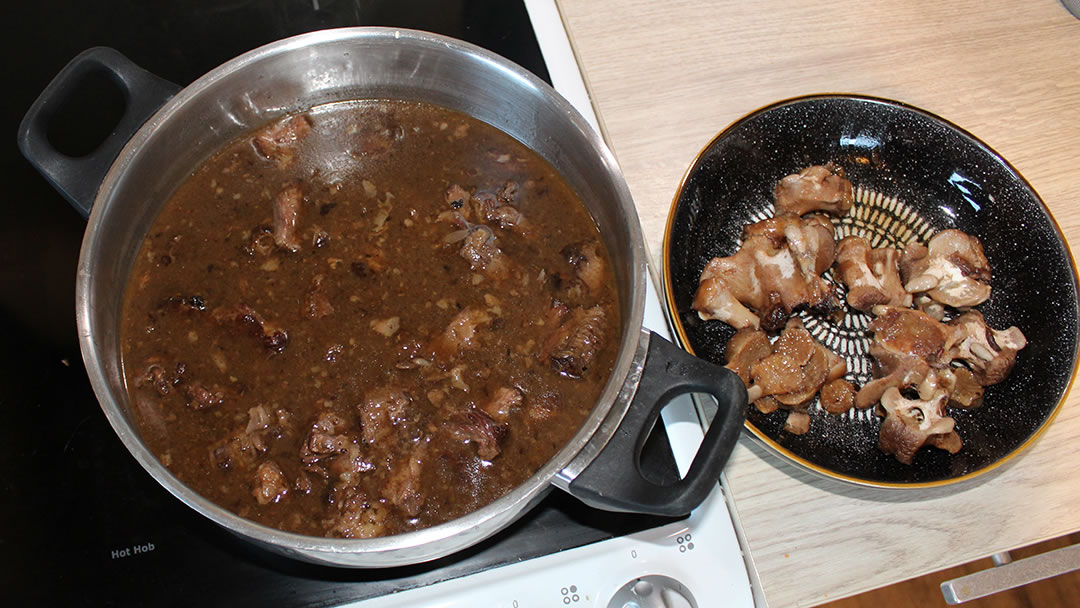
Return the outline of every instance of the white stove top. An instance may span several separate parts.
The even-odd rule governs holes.
[[[482,607],[517,608],[569,606],[573,608],[754,607],[754,602],[746,566],[720,483],[711,496],[685,520],[538,558],[356,604],[365,608],[430,607],[449,608]],[[598,124],[554,0],[524,0],[555,88],[568,99],[596,128]],[[685,394],[664,408],[662,415],[679,471],[685,474],[704,434],[694,400]],[[649,280],[644,326],[669,339],[670,333],[653,280]]]

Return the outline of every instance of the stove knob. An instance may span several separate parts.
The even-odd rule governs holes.
[[[649,575],[632,580],[620,588],[609,603],[607,608],[699,608],[690,591],[680,582],[670,577],[661,575]]]

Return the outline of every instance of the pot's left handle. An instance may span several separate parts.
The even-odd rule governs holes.
[[[31,106],[21,122],[18,133],[18,144],[22,153],[35,167],[84,217],[88,217],[97,191],[111,165],[125,144],[151,115],[178,91],[180,87],[141,68],[113,48],[95,47],[80,53],[59,72]],[[95,150],[86,156],[72,157],[61,152],[49,141],[48,132],[50,124],[58,111],[65,103],[77,102],[71,98],[85,78],[104,74],[121,88],[125,104],[123,115],[113,130]]]
[[[619,427],[596,457],[568,484],[567,491],[587,504],[601,509],[673,516],[685,515],[702,503],[719,481],[720,474],[738,438],[747,414],[747,393],[741,380],[734,372],[691,355],[656,334],[651,333],[643,372],[635,395]],[[642,449],[663,408],[675,397],[687,393],[704,393],[717,398],[718,410],[703,439],[685,477],[673,483],[662,485],[643,476],[640,461]]]

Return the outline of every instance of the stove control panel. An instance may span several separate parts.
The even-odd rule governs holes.
[[[689,590],[676,579],[662,575],[647,575],[632,580],[619,589],[608,604],[607,608],[699,608],[697,604]]]

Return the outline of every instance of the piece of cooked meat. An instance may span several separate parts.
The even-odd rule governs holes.
[[[489,462],[499,455],[501,451],[500,444],[506,433],[506,427],[492,419],[485,411],[478,409],[470,409],[464,413],[453,416],[446,424],[446,428],[452,437],[477,446],[477,455]]]
[[[911,293],[925,293],[934,300],[945,305],[961,308],[975,306],[987,300],[990,295],[991,270],[980,241],[975,237],[958,230],[944,230],[934,235],[926,246],[911,242],[905,249],[900,261],[901,274],[907,291]]]
[[[725,348],[725,366],[736,373],[742,380],[745,386],[749,387],[751,383],[750,372],[753,365],[772,354],[772,346],[766,332],[748,327],[737,331],[728,342]]]
[[[867,239],[857,236],[847,236],[838,243],[835,266],[838,278],[848,287],[847,302],[852,308],[864,312],[869,312],[877,305],[910,307],[912,303],[912,295],[906,291],[900,276],[899,266],[900,252],[892,247],[873,248]]]
[[[856,395],[856,407],[864,409],[879,401],[883,393],[889,388],[900,388],[917,386],[928,378],[934,370],[946,367],[949,361],[947,354],[952,344],[952,331],[945,325],[919,311],[904,308],[879,306],[873,310],[877,316],[867,327],[873,335],[869,351],[875,362],[874,371],[875,378],[863,386]]]
[[[260,155],[275,161],[282,168],[290,166],[294,160],[296,147],[300,141],[310,133],[311,125],[309,117],[305,115],[295,115],[270,125],[256,133],[252,140],[253,145]]]
[[[748,367],[748,400],[765,414],[781,407],[790,411],[805,410],[823,385],[841,378],[847,371],[846,362],[814,339],[796,317],[788,322],[783,332],[771,346],[771,354],[758,358],[764,352],[763,333],[742,331],[728,364],[730,368],[733,360],[738,366]],[[804,426],[797,418],[791,422],[793,429],[800,430]]]
[[[971,370],[965,367],[952,366],[940,374],[945,380],[947,390],[949,394],[949,406],[965,408],[976,408],[982,405],[983,400],[984,388],[977,380]]]
[[[785,422],[784,430],[792,434],[801,435],[809,431],[810,421],[809,413],[803,409],[794,409],[789,412]]]
[[[591,366],[606,339],[606,313],[600,305],[586,309],[579,308],[572,311],[562,325],[553,332],[544,345],[541,354],[556,372],[572,377],[581,377]]]
[[[388,464],[389,472],[384,489],[386,498],[409,516],[416,516],[419,512],[426,499],[421,477],[429,444],[424,442],[416,443],[410,451],[392,458]]]
[[[267,505],[273,503],[277,503],[287,496],[290,485],[286,479],[280,467],[274,461],[268,461],[259,465],[255,473],[255,485],[252,494],[260,505]]]
[[[916,452],[925,445],[935,446],[951,453],[957,453],[962,446],[961,438],[954,430],[955,422],[953,418],[943,415],[948,396],[944,390],[938,390],[928,400],[916,400],[904,398],[896,387],[891,387],[882,395],[879,413],[884,416],[879,437],[879,449],[888,454],[894,455],[896,459],[902,463],[910,465]]]
[[[853,201],[852,183],[845,178],[842,168],[831,163],[826,165],[812,166],[804,169],[798,173],[786,176],[780,180],[774,191],[776,214],[787,213],[801,215],[814,211],[823,211],[836,214],[845,213],[851,208]]]
[[[233,306],[224,306],[214,309],[211,314],[215,321],[223,325],[232,327],[242,331],[246,331],[260,340],[264,347],[270,351],[280,353],[287,347],[289,339],[286,331],[272,323],[267,321],[254,309],[249,305],[241,303]]]
[[[825,383],[822,387],[819,393],[819,397],[821,405],[827,412],[834,414],[841,414],[848,411],[854,406],[855,390],[852,384],[843,378],[838,378]]]
[[[953,340],[955,345],[948,355],[954,360],[961,360],[967,364],[971,371],[975,380],[982,386],[989,386],[1003,381],[1009,374],[1013,368],[1018,351],[1026,347],[1027,341],[1023,333],[1014,326],[1004,330],[994,330],[987,325],[983,316],[979,311],[973,310],[958,317],[948,324],[955,332]]]
[[[456,314],[451,320],[444,331],[437,335],[432,341],[432,348],[436,356],[445,361],[453,360],[460,351],[472,349],[478,346],[478,336],[480,328],[489,324],[492,319],[491,315],[484,309],[469,307]]]
[[[760,221],[745,228],[743,245],[733,256],[712,258],[703,269],[692,306],[703,320],[722,320],[738,329],[749,327],[776,330],[781,328],[793,311],[802,308],[837,310],[841,307],[832,286],[819,275],[833,264],[835,256],[832,224],[818,215],[802,219],[792,214]]]
[[[591,240],[569,244],[560,251],[574,269],[577,277],[587,286],[589,290],[595,292],[603,288],[605,265],[604,260],[600,257],[598,249],[599,243]]]
[[[511,272],[511,262],[498,246],[498,240],[490,228],[485,225],[477,225],[467,230],[458,254],[470,263],[471,268],[475,271],[483,273],[497,280],[507,279]]]
[[[300,249],[300,242],[297,234],[300,206],[303,199],[303,192],[297,184],[290,184],[283,188],[274,201],[273,212],[273,237],[276,245],[295,253]]]

